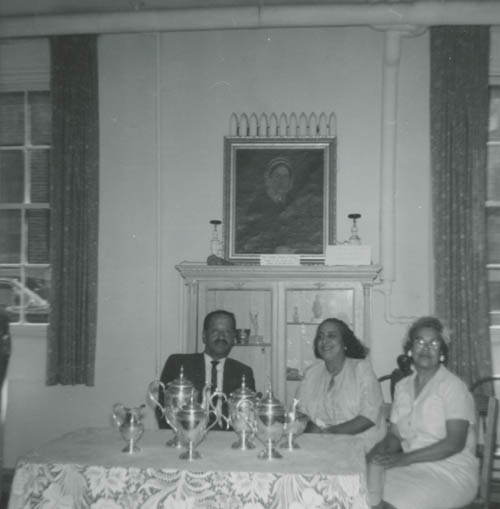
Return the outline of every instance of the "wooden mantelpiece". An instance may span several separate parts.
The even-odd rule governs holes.
[[[240,279],[262,279],[297,280],[325,278],[329,280],[334,279],[340,281],[357,281],[367,284],[373,284],[382,268],[378,265],[354,266],[333,266],[317,265],[281,266],[239,265],[208,265],[198,262],[183,262],[175,267],[187,282],[202,279],[216,280],[221,278]]]

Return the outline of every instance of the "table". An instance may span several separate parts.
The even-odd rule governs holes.
[[[141,451],[135,454],[121,453],[125,443],[116,429],[85,428],[65,435],[34,450],[18,461],[13,481],[8,509],[36,507],[107,509],[129,508],[194,509],[327,509],[368,509],[366,497],[366,477],[363,444],[358,437],[312,434],[304,434],[297,439],[301,449],[293,451],[281,450],[283,459],[264,460],[256,458],[261,446],[253,450],[243,451],[231,449],[231,445],[237,438],[236,433],[211,431],[197,449],[203,458],[192,461],[179,459],[180,449],[166,448],[165,441],[173,436],[171,430],[146,431],[139,443]]]

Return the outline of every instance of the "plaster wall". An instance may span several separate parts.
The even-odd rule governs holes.
[[[144,402],[148,383],[157,377],[167,355],[181,349],[181,283],[174,266],[183,260],[200,261],[208,256],[210,218],[222,218],[223,184],[223,136],[228,134],[231,112],[336,112],[338,129],[337,180],[337,234],[339,241],[349,237],[348,212],[361,212],[360,235],[373,249],[373,263],[379,263],[379,241],[381,110],[384,33],[370,28],[298,28],[103,35],[99,39],[100,130],[101,150],[99,270],[99,309],[95,387],[45,387],[45,343],[42,330],[15,329],[13,354],[9,371],[8,403],[5,436],[5,464],[13,467],[17,457],[40,443],[82,426],[108,426],[111,405],[118,401],[133,405]],[[374,367],[379,376],[391,370],[409,320],[431,310],[431,261],[428,84],[429,74],[428,34],[403,39],[399,79],[396,178],[396,280],[388,297],[375,290],[373,297],[371,349]],[[146,420],[147,427],[156,427],[151,411]]]

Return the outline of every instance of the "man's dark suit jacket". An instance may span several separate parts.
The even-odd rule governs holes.
[[[183,366],[183,373],[185,378],[193,383],[195,388],[198,392],[200,400],[205,383],[205,362],[203,353],[194,353],[190,354],[174,354],[168,357],[161,374],[160,380],[165,385],[180,376],[181,366]],[[242,379],[242,375],[245,375],[246,388],[247,387],[255,392],[255,382],[252,368],[234,359],[227,357],[224,364],[223,383],[223,391],[228,398],[230,393],[241,387]],[[156,411],[156,415],[160,429],[169,428],[169,427],[158,408]],[[227,406],[223,404],[223,413],[227,416]],[[163,405],[163,397],[160,393],[160,401]]]

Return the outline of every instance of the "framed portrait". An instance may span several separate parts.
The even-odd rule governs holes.
[[[335,243],[336,177],[336,138],[258,138],[224,137],[224,244],[225,258],[236,263],[258,263],[261,254],[299,254],[302,263],[320,263],[324,261],[327,245]]]

